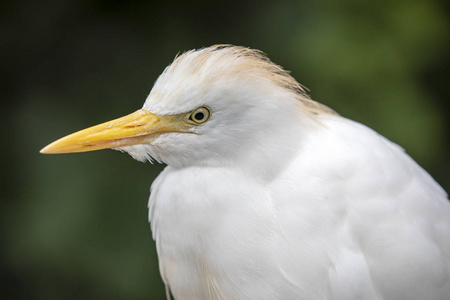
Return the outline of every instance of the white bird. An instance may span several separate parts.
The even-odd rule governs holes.
[[[284,70],[259,51],[230,45],[217,45],[181,54],[157,79],[142,109],[124,117],[80,131],[56,141],[43,149],[41,153],[58,153],[79,152],[108,148],[127,152],[137,160],[163,162],[168,165],[153,183],[149,203],[149,219],[157,247],[162,278],[175,299],[409,299],[450,299],[450,206],[446,192],[415,162],[400,147],[363,125],[340,116],[332,110],[310,99],[299,84]]]

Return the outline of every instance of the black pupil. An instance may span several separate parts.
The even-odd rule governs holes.
[[[203,119],[205,116],[203,112],[197,112],[196,114],[195,112],[194,118],[199,121],[199,120],[203,120]]]

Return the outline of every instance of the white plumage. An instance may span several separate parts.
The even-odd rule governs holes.
[[[89,129],[60,140],[43,149],[44,153],[73,152],[110,148],[126,151],[138,160],[155,159],[168,165],[152,185],[149,204],[151,228],[157,244],[161,275],[175,299],[426,299],[450,299],[450,205],[445,191],[399,147],[365,126],[342,117],[306,96],[302,88],[289,74],[256,51],[240,47],[219,45],[185,53],[176,59],[157,80],[141,111],[153,115],[151,129],[142,121],[124,127],[123,121],[98,125],[109,130],[113,127],[139,129],[139,133],[104,138],[105,129]],[[197,123],[194,117],[197,108],[205,108],[201,113],[211,116]]]

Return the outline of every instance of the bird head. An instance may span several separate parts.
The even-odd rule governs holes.
[[[52,143],[41,150],[43,154],[82,152],[110,148],[126,152],[139,161],[154,159],[174,166],[199,165],[223,165],[240,164],[253,161],[256,165],[266,159],[271,159],[274,153],[282,155],[285,150],[291,148],[290,140],[296,139],[295,134],[301,134],[300,123],[319,113],[332,111],[308,98],[301,85],[279,66],[271,62],[262,52],[242,47],[227,45],[217,45],[211,47],[189,51],[177,57],[172,64],[168,66],[156,81],[142,109],[123,117],[73,133]],[[279,152],[273,152],[274,148],[280,148]]]

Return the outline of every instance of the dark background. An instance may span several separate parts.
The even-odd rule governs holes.
[[[313,98],[333,108],[343,115],[368,125],[402,146],[449,192],[450,188],[450,159],[449,83],[450,51],[449,2],[445,0],[347,1],[186,1],[182,4],[162,1],[51,0],[35,1],[0,1],[1,182],[0,223],[0,294],[2,299],[164,299],[164,290],[159,275],[155,249],[147,219],[147,202],[150,184],[164,166],[138,163],[126,155],[110,150],[81,154],[47,156],[39,154],[39,150],[51,141],[80,129],[133,112],[141,107],[156,78],[179,52],[219,43],[231,43],[261,49],[275,62],[290,70],[296,79],[309,88]]]

